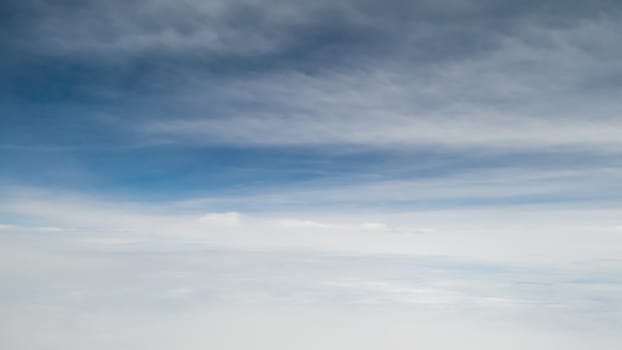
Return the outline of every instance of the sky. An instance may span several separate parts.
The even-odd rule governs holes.
[[[367,0],[311,1],[285,0],[81,0],[7,0],[0,2],[0,348],[10,350],[151,349],[426,349],[620,349],[622,324],[622,5],[619,1]]]

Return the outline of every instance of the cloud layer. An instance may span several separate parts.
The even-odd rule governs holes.
[[[5,59],[8,81],[24,88],[9,89],[10,100],[74,105],[73,98],[100,104],[98,113],[86,111],[86,119],[115,121],[102,124],[108,133],[128,132],[133,136],[124,143],[157,143],[253,145],[290,145],[427,146],[514,148],[568,147],[619,151],[619,87],[617,81],[621,51],[617,49],[616,34],[619,30],[619,9],[606,1],[591,4],[551,2],[547,7],[519,2],[502,5],[486,1],[472,1],[467,4],[394,1],[382,7],[365,1],[308,4],[299,2],[194,2],[140,1],[130,5],[119,2],[49,5],[33,2],[6,5],[16,19],[7,23],[4,41],[13,54]],[[112,102],[123,107],[115,110],[105,107]]]

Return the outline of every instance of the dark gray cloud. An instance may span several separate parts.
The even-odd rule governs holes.
[[[619,72],[622,55],[618,41],[620,6],[612,1],[583,2],[579,1],[392,1],[380,3],[369,1],[320,2],[286,1],[142,1],[128,3],[123,1],[5,2],[2,12],[2,99],[13,114],[5,119],[14,125],[47,116],[63,131],[83,122],[94,133],[93,123],[108,131],[134,130],[152,142],[206,139],[233,144],[387,144],[467,144],[484,145],[533,144],[538,146],[595,143],[610,144],[619,127],[617,98],[620,94]]]
[[[102,84],[128,90],[157,86],[159,82],[179,79],[180,73],[203,75],[210,78],[286,69],[307,72],[359,64],[371,64],[379,59],[402,59],[418,64],[460,60],[492,50],[500,44],[500,37],[512,34],[519,23],[532,20],[556,26],[573,26],[582,18],[610,15],[614,2],[574,2],[414,1],[392,1],[380,3],[371,1],[320,2],[286,1],[164,1],[144,0],[135,2],[113,1],[102,2],[90,1],[25,1],[5,3],[2,23],[6,73],[14,81],[27,86],[49,81],[64,85],[69,94],[80,87]],[[29,95],[24,86],[16,95]]]

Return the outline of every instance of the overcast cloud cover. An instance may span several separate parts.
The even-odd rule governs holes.
[[[0,348],[9,350],[86,349],[479,349],[620,349],[622,320],[622,9],[619,1],[500,1],[484,0],[364,1],[198,0],[8,1],[0,4]]]

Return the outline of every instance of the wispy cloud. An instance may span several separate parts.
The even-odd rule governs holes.
[[[281,250],[324,251],[333,253],[384,254],[447,256],[489,261],[510,261],[528,264],[539,262],[587,262],[602,259],[614,259],[620,254],[618,241],[622,238],[619,231],[613,228],[620,224],[616,209],[581,209],[530,207],[508,211],[503,208],[432,210],[421,211],[377,212],[364,221],[345,211],[338,215],[320,211],[280,214],[201,213],[199,205],[184,208],[175,203],[160,203],[156,206],[145,203],[123,203],[43,192],[36,197],[16,197],[2,205],[2,211],[6,214],[27,217],[47,225],[61,226],[74,232],[93,232],[84,237],[95,241],[121,240],[121,242],[155,238],[183,242],[195,242],[209,247],[258,250]]]
[[[209,86],[199,80],[184,99],[195,103],[196,107],[188,110],[189,115],[148,121],[139,129],[143,132],[175,143],[265,145],[331,145],[346,144],[375,147],[436,146],[477,148],[540,149],[544,147],[618,151],[620,127],[617,116],[618,108],[611,92],[604,88],[593,90],[595,85],[608,84],[604,72],[612,73],[620,69],[617,58],[621,53],[611,47],[617,25],[613,19],[599,18],[581,21],[575,26],[550,27],[534,21],[522,23],[512,32],[499,36],[495,47],[476,55],[465,55],[454,60],[413,64],[407,60],[411,48],[405,47],[404,56],[378,62],[374,68],[357,68],[331,69],[312,75],[288,71],[256,77],[229,80],[216,92],[210,90],[209,96],[202,94]],[[206,97],[210,108],[203,108],[196,102]]]

